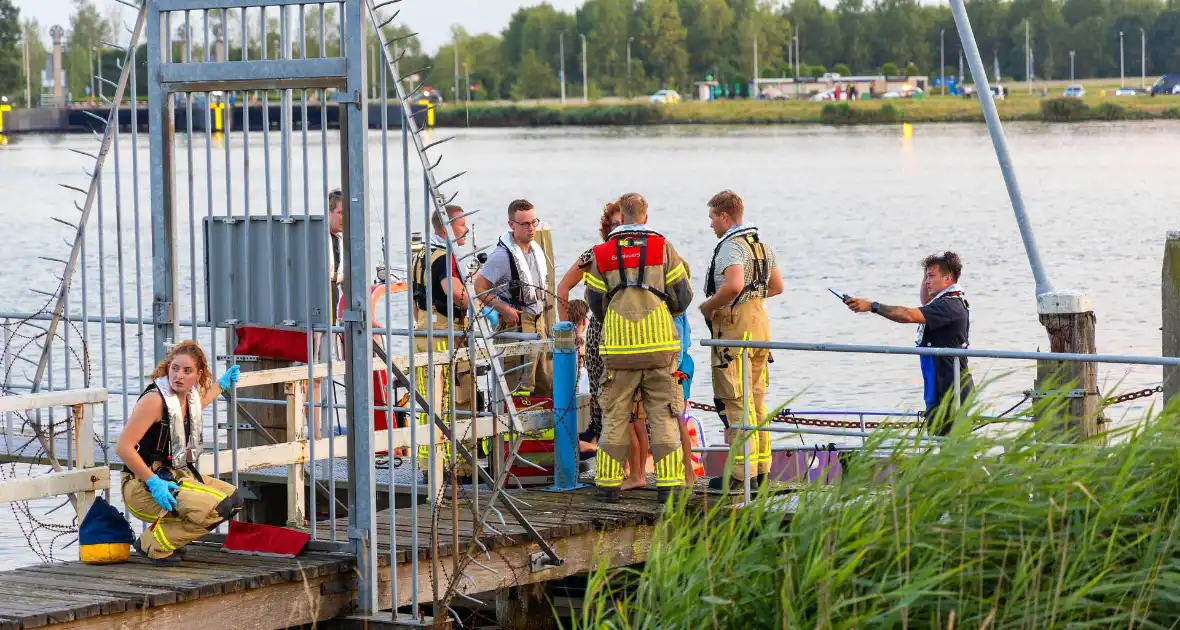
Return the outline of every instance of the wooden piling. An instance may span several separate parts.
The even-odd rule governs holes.
[[[496,592],[496,622],[506,630],[552,630],[556,628],[556,621],[550,604],[546,596],[544,583],[536,583],[520,586],[513,586]]]
[[[1037,366],[1036,390],[1043,394],[1053,391],[1063,391],[1067,401],[1061,428],[1071,436],[1082,438],[1097,435],[1101,430],[1099,414],[1099,394],[1097,386],[1096,363],[1087,363],[1040,360]],[[1050,352],[1092,354],[1096,352],[1094,312],[1087,296],[1079,292],[1059,291],[1038,296],[1038,315],[1050,338]]]
[[[1180,231],[1168,231],[1165,243],[1161,282],[1162,331],[1162,356],[1180,356]],[[1162,377],[1163,401],[1166,408],[1180,390],[1180,368],[1164,366]]]

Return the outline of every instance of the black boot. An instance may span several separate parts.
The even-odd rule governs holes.
[[[755,488],[760,488],[764,487],[768,484],[769,480],[769,474],[765,473],[757,474],[756,480],[756,484]]]
[[[174,553],[168,557],[152,559],[147,552],[143,550],[138,539],[133,542],[133,547],[137,553],[146,558],[154,565],[170,567],[175,567],[181,565],[181,558]]]
[[[669,498],[675,500],[681,491],[684,490],[683,486],[670,486],[668,487],[661,487],[657,488],[657,500],[660,505],[666,504]]]
[[[620,500],[620,488],[616,487],[602,487],[600,486],[596,488],[596,495],[599,501],[606,503],[618,503]]]
[[[732,477],[729,478],[729,484],[727,488],[724,484],[725,482],[725,476],[711,478],[708,485],[710,490],[719,491],[727,491],[731,492],[743,489],[742,481]]]

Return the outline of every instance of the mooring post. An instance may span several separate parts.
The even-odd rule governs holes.
[[[1162,356],[1180,356],[1180,231],[1168,231],[1166,239],[1162,269],[1161,288],[1162,322]],[[1162,393],[1165,407],[1169,405],[1180,389],[1180,371],[1177,367],[1165,367],[1163,369]]]
[[[577,334],[572,323],[562,321],[552,328],[554,365],[553,386],[553,419],[555,468],[553,491],[574,490],[578,485],[578,436],[576,394],[577,370]]]
[[[1099,394],[1097,386],[1096,364],[1088,363],[1053,361],[1038,361],[1036,391],[1044,393],[1048,387],[1058,388],[1068,399],[1063,426],[1067,433],[1082,438],[1092,437],[1100,432],[1099,405]],[[1095,316],[1088,296],[1081,292],[1057,291],[1038,296],[1038,314],[1050,337],[1050,352],[1092,354],[1096,352],[1095,331]]]
[[[496,622],[506,630],[551,630],[557,627],[552,607],[546,595],[544,582],[510,587],[496,591]]]

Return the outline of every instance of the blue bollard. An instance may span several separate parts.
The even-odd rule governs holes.
[[[576,393],[577,373],[577,334],[572,323],[563,321],[556,324],[552,330],[553,348],[553,385],[555,485],[549,490],[559,492],[578,489],[578,468],[579,460]]]

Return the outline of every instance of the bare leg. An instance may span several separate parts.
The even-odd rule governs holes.
[[[621,486],[621,490],[627,490],[646,486],[647,481],[646,472],[646,460],[648,456],[648,444],[646,424],[644,420],[636,419],[631,424],[631,449],[628,464],[628,474]]]

